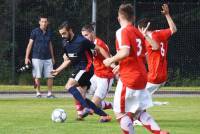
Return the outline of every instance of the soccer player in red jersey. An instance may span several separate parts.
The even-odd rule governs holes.
[[[116,32],[116,44],[117,54],[112,57],[107,59],[103,61],[106,66],[110,66],[113,62],[119,62],[119,78],[118,83],[116,89],[114,100],[114,104],[113,108],[116,116],[120,124],[123,134],[135,134],[133,126],[133,119],[138,119],[139,118],[146,128],[154,134],[168,134],[161,131],[159,127],[152,117],[146,112],[146,109],[152,106],[152,102],[151,97],[149,93],[145,88],[147,80],[147,76],[146,71],[144,67],[142,67],[142,61],[138,57],[141,55],[138,55],[139,51],[136,39],[137,39],[135,28],[132,24],[133,18],[133,6],[130,4],[123,4],[119,7],[118,14],[118,20],[120,24],[121,28]],[[149,35],[145,35],[145,37]]]
[[[112,68],[110,67],[106,67],[103,63],[103,61],[105,58],[101,53],[95,50],[94,52],[93,50],[93,58],[94,74],[90,80],[91,84],[89,91],[89,93],[94,95],[92,99],[93,103],[97,106],[100,107],[105,110],[106,109],[112,109],[112,103],[110,102],[104,101],[105,98],[108,92],[112,87],[113,79],[114,75],[112,72]],[[99,38],[97,37],[96,36],[94,32],[94,24],[90,23],[92,24],[87,24],[83,26],[81,32],[84,37],[91,41],[96,45],[97,45],[103,49],[104,49],[107,55],[106,59],[107,58],[110,57],[110,54],[108,46]],[[79,102],[76,102],[76,107],[78,115],[77,119],[81,120],[82,119],[80,115],[82,114],[82,108]],[[112,119],[108,116],[102,116],[102,120],[102,122],[109,121]],[[110,118],[111,119],[104,119],[103,118]]]
[[[153,30],[150,26],[150,28],[147,32],[147,33],[153,40],[157,42],[158,46],[157,49],[153,49],[152,44],[147,42],[146,41],[146,45],[148,64],[148,71],[149,69],[148,76],[148,81],[146,87],[147,90],[152,94],[160,88],[160,86],[162,86],[166,83],[167,79],[167,60],[168,42],[169,38],[173,35],[172,34],[176,33],[177,29],[169,13],[169,9],[167,4],[163,4],[161,13],[166,17],[169,27],[170,28],[158,30]],[[146,27],[147,23],[150,21],[146,19],[144,19],[140,21],[139,25],[139,29]]]
[[[92,100],[97,106],[101,106],[104,109],[110,109],[112,108],[112,104],[104,101],[102,103],[102,101],[106,96],[109,90],[111,89],[113,81],[114,74],[112,73],[112,69],[114,69],[110,67],[106,67],[103,63],[103,59],[104,61],[105,57],[101,55],[98,51],[94,51],[93,57],[94,73],[94,74],[90,81],[92,82],[90,89],[91,92],[94,92],[94,96],[93,96]],[[93,24],[88,24],[82,27],[82,35],[86,38],[98,45],[100,47],[104,49],[107,53],[108,57],[110,57],[110,54],[108,46],[106,45],[104,41],[103,41],[95,35],[94,30]],[[115,66],[113,63],[112,65],[115,67]]]

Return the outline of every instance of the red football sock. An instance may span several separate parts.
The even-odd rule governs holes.
[[[108,109],[112,109],[113,107],[112,103],[110,102],[105,101],[101,101],[101,108],[104,110]]]
[[[83,108],[80,103],[79,101],[75,100],[75,104],[76,110],[78,115],[81,115],[83,110]]]

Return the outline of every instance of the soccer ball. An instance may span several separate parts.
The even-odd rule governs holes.
[[[65,121],[67,117],[67,113],[62,109],[55,109],[52,113],[51,117],[52,121],[57,122],[61,122],[61,123]]]

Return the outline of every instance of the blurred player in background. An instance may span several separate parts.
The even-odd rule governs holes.
[[[133,6],[130,4],[123,4],[119,6],[118,15],[118,20],[120,24],[121,28],[116,32],[116,44],[117,54],[110,58],[107,58],[104,62],[105,65],[108,66],[115,62],[119,62],[119,78],[118,83],[116,89],[114,100],[114,107],[113,107],[116,117],[120,124],[120,126],[124,134],[135,134],[133,126],[133,119],[139,119],[148,130],[154,134],[167,134],[169,132],[161,131],[159,127],[152,117],[146,112],[146,109],[152,106],[152,101],[151,97],[149,93],[145,88],[147,80],[147,74],[142,61],[139,57],[139,53],[140,49],[138,49],[137,38],[137,34],[134,27],[132,23],[134,15],[133,10]],[[149,38],[148,35],[145,35],[145,38]]]
[[[93,74],[92,55],[91,49],[94,49],[101,52],[105,57],[107,56],[104,50],[100,48],[96,45],[82,36],[74,34],[72,27],[72,24],[68,22],[70,21],[64,21],[59,28],[59,32],[63,39],[63,45],[65,54],[63,63],[56,69],[52,71],[52,75],[56,75],[71,64],[72,68],[72,73],[65,86],[65,89],[72,94],[76,101],[80,102],[81,106],[84,108],[81,117],[82,118],[86,117],[88,114],[92,114],[92,112],[94,112],[99,115],[101,116],[100,121],[101,122],[107,122],[111,120],[110,116],[103,111],[99,108],[91,101],[88,99],[83,97],[82,92],[83,94],[87,91],[86,90],[90,88],[91,83],[90,82],[90,78],[91,78]]]
[[[31,63],[30,57],[31,49],[32,51],[32,65],[33,69],[32,72],[34,80],[35,85],[34,86],[36,89],[36,97],[41,97],[40,86],[40,79],[43,75],[46,79],[47,77],[47,81],[48,91],[47,98],[55,98],[55,97],[52,93],[53,79],[53,75],[52,77],[51,72],[53,69],[53,65],[55,62],[53,51],[53,48],[51,40],[51,33],[49,29],[48,28],[48,18],[45,16],[40,16],[39,21],[39,27],[32,30],[28,45],[26,51],[25,60],[25,64],[27,65]]]
[[[152,43],[146,42],[147,55],[148,63],[148,71],[149,69],[148,76],[148,81],[146,87],[147,90],[152,94],[156,91],[162,86],[166,83],[167,79],[167,60],[168,42],[169,38],[177,31],[176,25],[174,23],[169,13],[169,9],[167,4],[163,4],[161,13],[166,17],[169,27],[170,28],[158,30],[152,29],[154,28],[150,26],[149,30],[147,31],[147,35],[149,35],[153,40],[157,42],[158,46],[156,47],[152,46]],[[145,28],[150,20],[146,19],[144,19],[139,22],[139,29],[141,30]]]
[[[104,56],[101,55],[100,52],[94,50],[93,55],[94,74],[90,80],[91,84],[90,88],[89,93],[94,95],[92,99],[93,103],[97,106],[100,107],[105,110],[106,109],[112,109],[112,103],[110,102],[104,101],[105,98],[108,92],[112,87],[113,80],[114,74],[112,73],[112,69],[111,67],[107,67],[103,64]],[[83,26],[81,31],[83,36],[94,43],[96,45],[97,45],[102,48],[107,52],[108,58],[110,55],[109,49],[108,47],[102,40],[97,37],[96,36],[94,32],[94,25],[96,24],[87,24]],[[77,102],[76,105],[77,110],[79,116],[80,115],[81,115],[82,109],[82,108],[79,102]],[[116,66],[114,65],[113,65],[114,67]]]

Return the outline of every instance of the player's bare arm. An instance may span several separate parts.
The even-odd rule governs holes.
[[[52,59],[52,63],[55,64],[55,60],[54,55],[52,42],[50,40],[50,51]]]
[[[130,51],[130,49],[126,47],[123,47],[125,48],[120,49],[115,56],[105,59],[103,62],[105,65],[105,66],[109,66],[113,63],[117,62],[123,59],[129,55]]]
[[[99,52],[100,52],[101,55],[105,58],[109,58],[110,56],[110,54],[101,47],[96,44],[95,46],[95,50]]]
[[[30,58],[29,58],[32,47],[33,43],[34,40],[30,39],[29,38],[29,42],[26,50],[25,60],[25,64],[27,64],[31,63]]]
[[[143,27],[141,28],[138,26],[139,31],[142,33],[145,38],[149,43],[152,47],[152,50],[158,50],[159,48],[159,46],[156,41],[155,41],[150,37],[149,36],[147,33],[148,29],[150,25],[150,23],[149,21],[147,25],[144,29]]]
[[[97,45],[95,45],[95,49],[101,53],[101,54],[105,59],[108,58],[112,57],[112,55],[106,51],[101,47]],[[116,67],[115,63],[113,63],[109,66],[112,68],[115,68]]]
[[[64,52],[63,57],[64,62],[66,60],[68,60],[68,58]]]
[[[62,64],[56,69],[51,71],[51,74],[55,76],[57,75],[71,63],[72,62],[68,59],[70,58],[65,57],[65,58]]]
[[[165,15],[166,18],[170,28],[172,32],[172,34],[176,33],[177,31],[176,25],[175,24],[169,13],[169,8],[167,4],[163,4],[162,7],[162,11],[160,12],[164,15]]]

